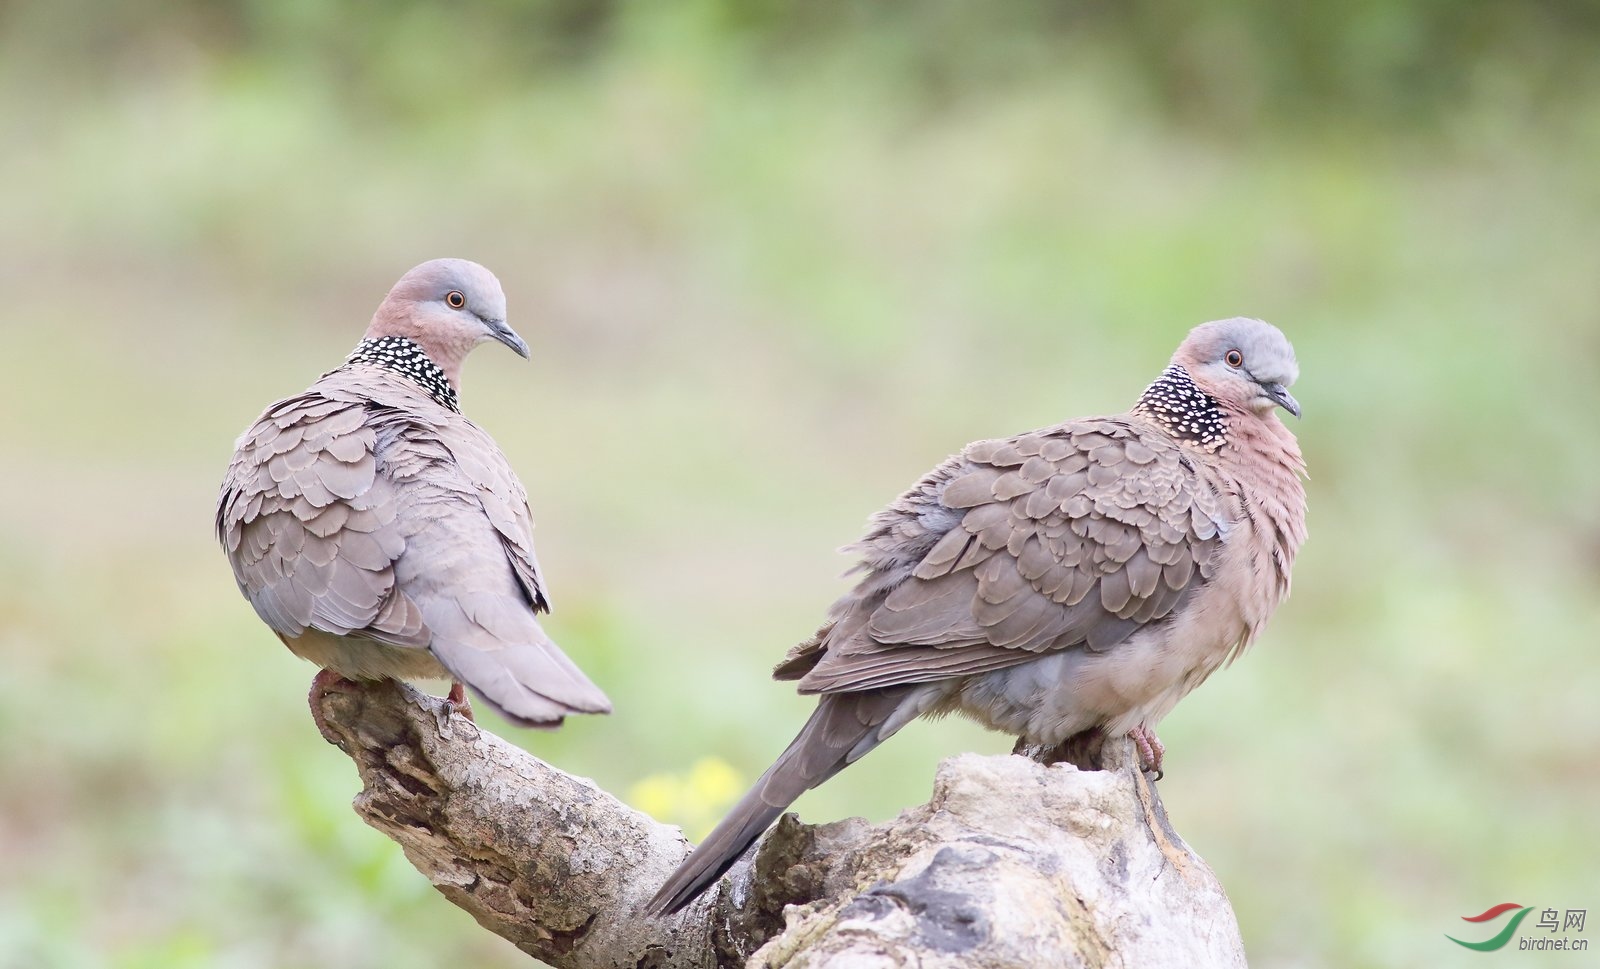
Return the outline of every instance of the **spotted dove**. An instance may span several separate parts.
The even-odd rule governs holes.
[[[556,727],[568,713],[609,713],[609,700],[559,649],[536,621],[548,609],[548,595],[532,543],[532,523],[524,489],[490,436],[460,414],[457,393],[461,363],[476,344],[493,339],[528,357],[527,344],[505,323],[506,303],[499,281],[481,265],[443,258],[422,264],[403,276],[379,306],[361,342],[341,366],[323,375],[303,393],[274,403],[240,438],[220,494],[215,526],[240,589],[262,619],[294,653],[325,668],[319,677],[453,679],[452,698],[463,703],[462,682],[513,723],[535,727]]]
[[[825,625],[780,662],[774,675],[820,697],[818,707],[787,749],[657,893],[649,907],[658,914],[678,910],[714,883],[790,803],[859,759],[917,716],[959,713],[1029,744],[1052,747],[1090,731],[1134,737],[1146,768],[1159,771],[1163,751],[1153,729],[1183,696],[1252,641],[1289,590],[1291,565],[1305,536],[1304,465],[1296,442],[1275,411],[1301,412],[1287,389],[1299,374],[1292,347],[1277,328],[1257,320],[1238,318],[1202,324],[1188,335],[1166,368],[1125,415],[1076,420],[1001,440],[979,441],[942,463],[870,522],[868,534],[848,551],[860,556],[861,581],[832,607]]]

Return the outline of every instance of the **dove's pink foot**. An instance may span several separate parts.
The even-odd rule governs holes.
[[[1161,767],[1164,757],[1165,748],[1152,729],[1141,724],[1129,731],[1127,736],[1134,741],[1140,752],[1142,769],[1155,773],[1158,781],[1165,775]]]
[[[473,712],[463,684],[458,681],[454,681],[446,698],[452,708],[470,722],[475,722]]]

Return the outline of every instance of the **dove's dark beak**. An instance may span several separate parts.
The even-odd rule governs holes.
[[[1266,396],[1276,404],[1283,408],[1298,419],[1302,416],[1301,407],[1295,399],[1281,383],[1272,382],[1261,384],[1262,389]]]
[[[525,358],[529,358],[530,352],[526,342],[502,320],[486,320],[485,324],[491,336]]]

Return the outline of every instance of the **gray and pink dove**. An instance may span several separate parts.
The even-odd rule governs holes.
[[[678,910],[708,889],[799,794],[824,782],[919,716],[958,713],[1033,745],[1053,747],[1091,730],[1134,738],[1146,768],[1159,771],[1163,750],[1153,729],[1181,698],[1252,641],[1289,591],[1292,562],[1305,537],[1304,465],[1296,440],[1275,414],[1279,406],[1298,417],[1301,409],[1287,390],[1299,373],[1292,346],[1278,329],[1260,320],[1237,318],[1198,325],[1127,414],[1076,420],[1002,440],[978,441],[948,459],[871,520],[867,535],[853,547],[864,577],[833,606],[822,629],[787,655],[774,674],[819,697],[816,710],[787,749],[656,894],[649,907],[658,914]]]
[[[522,726],[555,727],[570,713],[609,713],[610,702],[545,633],[536,617],[550,605],[532,542],[532,521],[523,487],[490,436],[460,414],[457,395],[461,362],[476,345],[496,339],[526,358],[528,346],[506,323],[506,299],[494,274],[470,261],[443,258],[418,265],[399,280],[377,309],[361,342],[341,366],[325,374],[304,392],[274,403],[242,435],[223,482],[215,527],[241,591],[261,618],[294,653],[323,667],[318,683],[329,679],[434,678],[455,680],[450,697],[464,707],[463,682],[506,718]]]

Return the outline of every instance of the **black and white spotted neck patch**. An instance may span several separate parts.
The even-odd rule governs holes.
[[[1208,450],[1214,450],[1227,443],[1227,427],[1224,415],[1213,398],[1203,392],[1183,367],[1172,365],[1142,393],[1133,411],[1155,418],[1175,438],[1195,444]]]
[[[418,385],[442,406],[456,413],[460,412],[457,392],[440,368],[432,361],[418,344],[404,337],[387,336],[364,340],[347,356],[346,365],[361,363],[374,364],[395,371]]]

